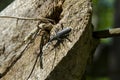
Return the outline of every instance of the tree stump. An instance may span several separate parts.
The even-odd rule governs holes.
[[[93,53],[95,49],[98,44],[98,40],[92,37],[92,33],[93,29],[91,25],[91,17],[92,13],[91,0],[16,0],[0,13],[0,16],[8,16],[5,18],[0,18],[0,49],[0,76],[1,80],[27,80],[28,78],[29,77],[29,80],[80,80],[86,68],[87,62],[91,53]],[[31,32],[33,30],[37,27],[38,24],[44,24],[48,25],[49,23],[53,25],[53,27],[50,33],[53,35],[57,29],[62,30],[61,26],[61,24],[63,28],[68,27],[72,29],[68,37],[71,41],[64,39],[62,43],[58,44],[55,48],[54,43],[55,45],[56,41],[53,41],[51,45],[50,43],[46,49],[46,44],[43,48],[43,54],[42,58],[43,62],[43,69],[40,68],[40,63],[38,59],[37,62],[32,73],[31,72],[31,71],[32,70],[38,54],[40,50],[39,45],[40,47],[41,41],[41,35],[37,35],[35,39],[28,45],[28,42],[24,42],[24,40]],[[25,19],[17,18],[15,17],[22,17],[27,18]],[[32,19],[33,18],[40,18],[38,19]],[[32,74],[29,76],[30,73]]]

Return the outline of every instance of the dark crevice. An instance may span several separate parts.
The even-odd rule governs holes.
[[[60,16],[63,10],[62,6],[64,2],[64,0],[60,0],[56,5],[54,5],[52,13],[48,16],[45,17],[53,20],[54,20],[56,24],[58,23],[61,18]]]

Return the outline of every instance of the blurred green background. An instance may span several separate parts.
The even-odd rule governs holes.
[[[87,79],[85,80],[114,80],[110,78],[108,72],[109,74],[109,50],[112,42],[112,38],[108,38],[104,39],[101,39],[101,43],[98,47],[94,55],[93,64],[87,67],[90,67],[87,70]],[[93,13],[92,22],[94,26],[94,30],[103,30],[107,29],[112,28],[112,27],[114,23],[114,1],[116,0],[93,0]]]
[[[87,67],[89,68],[86,70],[87,77],[87,80],[120,80],[120,61],[119,63],[120,59],[120,37],[115,37],[111,38],[101,39],[101,42],[96,51],[94,55],[93,64]],[[113,28],[117,28],[115,27],[119,28],[120,26],[120,0],[93,0],[93,15],[92,22],[94,26],[95,30],[103,30]]]
[[[12,2],[15,0],[0,0],[0,11],[1,11],[6,7]]]
[[[97,30],[101,30],[111,28],[111,27],[113,24],[114,10],[114,0],[93,0],[93,14],[94,12],[93,17],[93,25],[94,23],[97,27],[96,28]]]

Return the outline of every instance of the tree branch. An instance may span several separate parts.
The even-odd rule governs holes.
[[[93,33],[93,37],[98,38],[102,38],[115,37],[120,37],[120,28],[115,28],[113,29],[104,30],[98,31],[94,31]]]

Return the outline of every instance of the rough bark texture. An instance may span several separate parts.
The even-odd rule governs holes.
[[[52,44],[48,45],[48,48],[43,50],[43,69],[40,69],[40,65],[38,60],[34,70],[31,75],[29,79],[32,80],[80,80],[85,70],[88,58],[89,58],[90,53],[92,53],[95,49],[97,44],[97,40],[93,39],[92,35],[91,18],[92,9],[91,6],[91,1],[89,0],[37,0],[16,0],[4,10],[0,13],[0,15],[7,16],[25,17],[34,18],[46,17],[51,19],[55,21],[56,22],[52,25],[54,26],[51,32],[52,33],[53,31],[53,34],[55,29],[56,31],[56,28],[61,30],[62,29],[58,26],[63,24],[63,27],[71,27],[72,29],[68,38],[73,42],[69,42],[69,41],[65,39],[62,44],[60,44],[52,50],[50,49],[53,48]],[[28,44],[23,42],[25,37],[36,27],[38,23],[43,23],[48,24],[48,21],[47,23],[43,21],[25,20],[18,20],[18,23],[16,27],[16,25],[17,19],[4,18],[1,18],[0,21],[0,51],[0,74],[1,80],[26,80],[30,73],[32,69],[36,59],[39,50],[40,40],[41,42],[41,37],[39,34],[37,37],[25,50],[25,46]],[[54,41],[53,44],[55,43]]]

